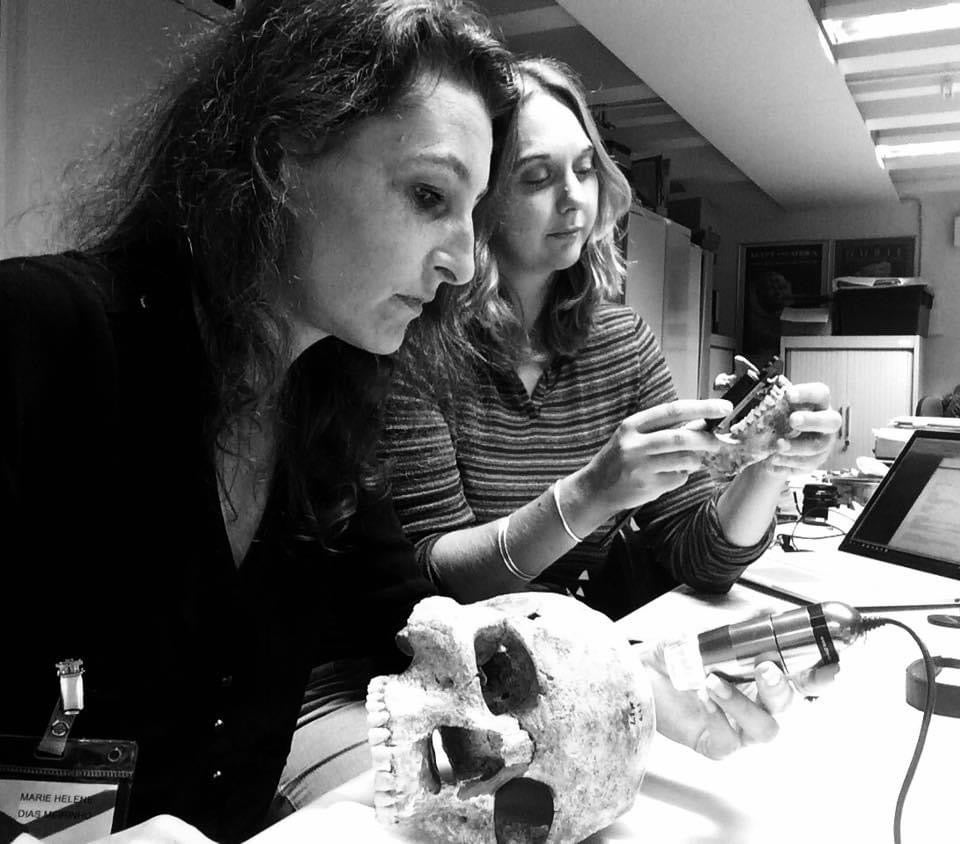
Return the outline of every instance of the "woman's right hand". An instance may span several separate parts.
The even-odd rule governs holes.
[[[139,824],[99,840],[96,844],[214,844],[214,842],[190,824],[172,815],[157,815]]]
[[[643,505],[686,483],[690,473],[701,467],[703,455],[717,451],[723,444],[711,433],[702,429],[702,420],[725,417],[732,409],[731,402],[721,399],[677,400],[641,411],[625,419],[607,442],[585,467],[571,476],[571,482],[577,484],[586,500],[596,502],[611,514]]]

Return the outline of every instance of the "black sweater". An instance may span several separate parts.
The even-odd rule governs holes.
[[[220,841],[240,841],[257,831],[272,798],[289,746],[310,665],[337,658],[373,656],[387,672],[402,667],[404,659],[392,641],[414,603],[432,590],[417,574],[412,549],[403,536],[389,501],[364,499],[336,553],[284,542],[272,496],[253,544],[241,567],[235,567],[225,533],[213,466],[201,432],[201,409],[210,396],[189,300],[160,292],[155,266],[118,276],[77,254],[0,261],[0,638],[5,652],[0,698],[0,733],[40,735],[59,693],[53,662],[71,655],[85,659],[87,702],[73,735],[136,740],[141,748],[128,825],[160,812],[174,813]]]

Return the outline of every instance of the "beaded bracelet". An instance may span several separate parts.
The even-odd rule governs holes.
[[[509,515],[500,519],[497,524],[497,544],[501,559],[505,567],[514,577],[525,582],[531,582],[536,576],[524,572],[516,565],[511,556],[507,547],[506,539],[506,535],[509,524],[510,517]]]
[[[577,535],[572,529],[566,519],[561,508],[558,488],[559,484],[559,480],[553,484],[552,491],[554,503],[561,523],[568,536],[578,544],[583,542],[583,538]]]

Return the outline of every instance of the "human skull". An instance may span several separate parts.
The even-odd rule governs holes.
[[[645,671],[623,635],[608,618],[572,598],[544,592],[505,595],[465,606],[445,597],[427,597],[415,607],[397,640],[414,659],[402,675],[375,677],[368,686],[367,704],[375,778],[375,808],[380,821],[420,840],[462,842],[466,844],[546,844],[578,841],[607,825],[630,808],[641,785],[646,754],[655,726],[652,693]]]

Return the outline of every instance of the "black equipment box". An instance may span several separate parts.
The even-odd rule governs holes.
[[[927,336],[933,297],[927,285],[914,285],[840,288],[834,292],[833,330],[836,335],[875,335],[894,334]]]

